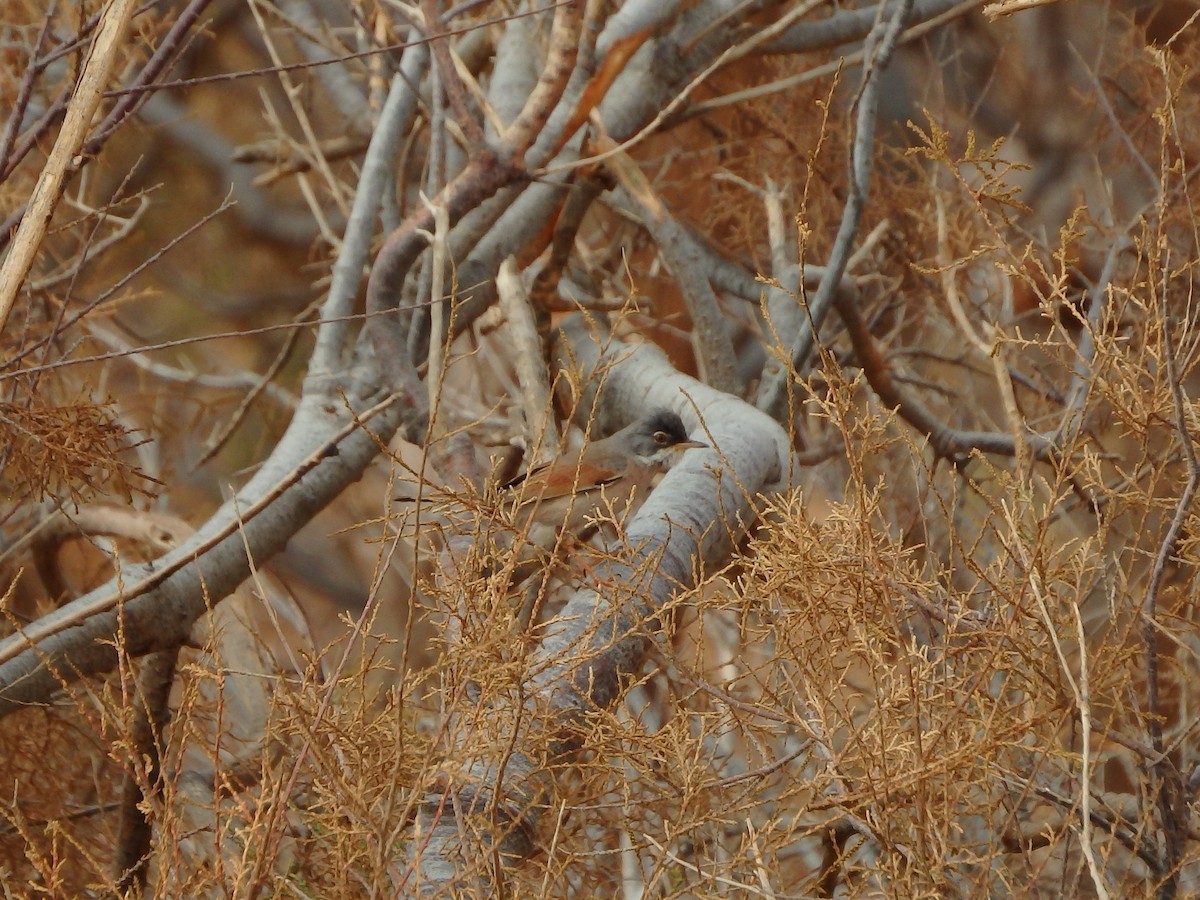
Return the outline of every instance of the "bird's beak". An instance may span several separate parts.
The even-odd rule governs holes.
[[[681,451],[689,449],[706,449],[710,446],[703,442],[690,439],[675,445],[675,448]]]

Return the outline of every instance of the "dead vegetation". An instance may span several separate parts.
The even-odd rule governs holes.
[[[1192,296],[1200,247],[1194,204],[1196,15],[1185,5],[899,2],[878,6],[720,2],[473,3],[191,2],[146,7],[17,3],[5,30],[0,147],[0,276],[4,622],[0,654],[0,881],[8,896],[1169,896],[1198,892],[1196,516],[1199,326]],[[614,430],[653,406],[671,406],[710,448],[690,451],[631,512],[611,494],[589,511],[591,535],[531,528],[505,485],[522,468]]]

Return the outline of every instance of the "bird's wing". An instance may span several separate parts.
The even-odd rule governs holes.
[[[610,467],[579,462],[577,457],[571,461],[559,459],[533,467],[506,484],[506,489],[519,489],[525,502],[553,499],[596,489],[619,478],[620,473]]]

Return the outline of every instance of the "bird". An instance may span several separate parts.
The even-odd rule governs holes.
[[[580,451],[560,456],[499,485],[495,497],[507,511],[503,528],[487,530],[483,542],[480,534],[452,536],[439,554],[435,578],[452,587],[477,575],[502,577],[504,597],[515,597],[514,590],[537,573],[542,575],[526,587],[514,607],[522,631],[539,619],[539,611],[545,601],[544,584],[563,562],[586,567],[586,563],[565,551],[594,538],[603,521],[611,521],[627,511],[635,500],[644,499],[655,475],[671,466],[687,449],[706,448],[708,444],[690,438],[680,416],[667,408],[655,409],[609,437],[587,443]]]
[[[709,446],[690,438],[680,416],[667,408],[653,410],[611,436],[588,443],[581,450],[535,466],[514,478],[488,490],[502,516],[475,520],[484,530],[444,534],[427,573],[429,589],[451,597],[461,597],[465,585],[501,578],[501,593],[506,603],[513,597],[516,620],[523,632],[538,620],[545,599],[544,586],[565,561],[573,571],[587,564],[567,551],[594,538],[603,522],[616,520],[637,500],[643,500],[656,474],[670,467],[686,450]],[[517,596],[516,588],[539,572],[541,577],[533,581]]]
[[[657,408],[610,436],[587,444],[579,451],[533,467],[505,484],[504,488],[516,499],[518,525],[538,525],[577,532],[586,532],[589,519],[608,504],[627,505],[634,494],[644,494],[656,474],[667,469],[688,449],[707,448],[707,444],[690,438],[680,416],[668,408]]]

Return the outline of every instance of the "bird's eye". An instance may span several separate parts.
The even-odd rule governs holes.
[[[670,437],[665,431],[656,431],[653,436],[654,442],[659,445],[667,445],[670,441]]]

